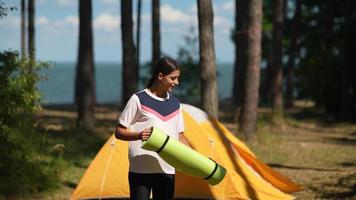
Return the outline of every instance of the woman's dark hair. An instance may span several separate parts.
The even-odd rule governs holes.
[[[173,72],[173,71],[180,70],[180,67],[177,61],[172,58],[168,57],[163,57],[161,58],[155,62],[154,66],[154,70],[151,78],[148,83],[147,87],[150,88],[160,72],[161,73],[164,75],[167,75]]]

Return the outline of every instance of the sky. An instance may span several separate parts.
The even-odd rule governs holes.
[[[78,8],[78,1],[68,0],[36,0],[36,39],[36,59],[42,61],[67,62],[76,62],[78,51],[78,35],[79,31]],[[122,62],[122,49],[120,19],[120,0],[93,0],[93,25],[95,62]],[[160,3],[161,20],[161,51],[166,55],[177,57],[179,48],[185,45],[184,36],[189,33],[190,27],[195,27],[195,34],[198,35],[197,9],[196,0],[161,0]],[[214,41],[217,63],[233,62],[234,58],[234,46],[230,38],[230,32],[234,24],[234,0],[219,0],[213,1],[214,19]],[[17,10],[8,12],[8,15],[0,20],[0,51],[9,50],[20,50],[20,0],[2,0],[6,6],[16,6]],[[142,0],[141,22],[140,57],[141,62],[145,62],[150,61],[152,56],[151,43],[151,0]],[[133,0],[134,25],[136,23],[136,14],[137,0]]]

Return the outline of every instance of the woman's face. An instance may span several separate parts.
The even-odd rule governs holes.
[[[178,80],[180,75],[180,71],[178,70],[176,70],[167,75],[163,75],[161,72],[158,76],[158,79],[160,82],[163,90],[170,92],[172,92],[174,87],[179,84],[179,80]]]

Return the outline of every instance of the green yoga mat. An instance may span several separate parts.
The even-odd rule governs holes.
[[[215,185],[222,181],[226,173],[226,170],[212,159],[208,158],[175,139],[170,138],[170,137],[157,128],[153,128],[152,132],[148,140],[143,142],[142,148],[148,150],[154,151],[158,153],[162,159],[163,159],[172,166],[183,173],[194,176],[197,176],[205,179],[211,185]]]

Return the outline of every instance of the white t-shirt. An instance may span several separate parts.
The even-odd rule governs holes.
[[[167,92],[167,98],[161,98],[156,96],[147,89],[144,90],[132,95],[118,120],[118,123],[130,129],[130,132],[139,132],[145,129],[153,126],[158,128],[171,137],[178,140],[178,134],[184,132],[184,125],[182,113],[178,99]],[[129,171],[136,173],[156,173],[175,174],[175,169],[167,163],[155,152],[145,150],[141,148],[142,144],[142,140],[136,140],[134,141],[129,141],[129,163],[130,161]]]

